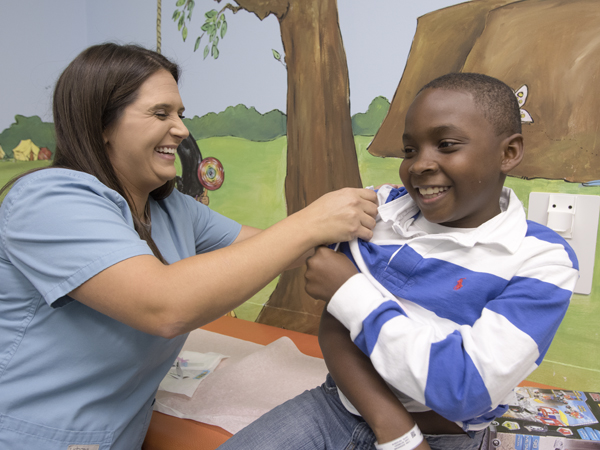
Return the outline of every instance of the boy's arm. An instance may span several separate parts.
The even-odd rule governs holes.
[[[353,341],[371,360],[376,370],[385,381],[415,400],[429,407],[451,421],[467,423],[485,423],[506,411],[502,403],[511,390],[540,364],[565,313],[577,278],[577,270],[557,254],[541,255],[525,264],[497,297],[488,301],[479,318],[471,325],[458,326],[444,319],[429,321],[425,315],[419,324],[411,319],[396,298],[384,295],[371,283],[365,274],[356,274],[341,286],[329,303],[326,309],[349,330]]]
[[[319,332],[319,342],[329,371],[336,384],[369,425],[375,434],[378,443],[385,443],[393,440],[409,432],[415,424],[414,420],[384,381],[376,372],[369,358],[361,352],[351,340],[347,329],[325,309],[322,314]],[[424,440],[416,449],[429,449],[428,443]]]
[[[321,319],[319,334],[319,342],[328,369],[336,384],[373,430],[378,443],[387,443],[409,433],[416,423],[384,381],[376,372],[370,360],[350,339],[349,331],[336,319],[324,309]],[[327,301],[346,280],[358,272],[346,256],[336,253],[329,249],[322,247],[308,260],[307,281],[307,292],[315,298]],[[431,448],[424,439],[415,449],[424,450]]]

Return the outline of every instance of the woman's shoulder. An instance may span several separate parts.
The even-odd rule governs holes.
[[[64,168],[49,167],[25,175],[16,182],[14,187],[21,186],[21,187],[32,184],[57,184],[70,183],[76,181],[82,184],[91,184],[89,185],[99,184],[105,187],[96,177],[87,173],[75,170]]]
[[[8,208],[15,204],[23,205],[32,203],[41,206],[43,200],[48,200],[49,198],[71,200],[78,196],[100,196],[122,208],[128,204],[122,196],[102,183],[94,176],[84,172],[62,168],[46,168],[23,176],[9,190],[2,205]]]

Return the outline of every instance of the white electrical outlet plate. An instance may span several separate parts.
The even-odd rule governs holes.
[[[548,226],[562,236],[573,249],[577,256],[579,264],[579,279],[575,287],[575,293],[589,295],[592,287],[600,209],[600,196],[592,195],[580,195],[531,192],[529,198],[528,219]]]

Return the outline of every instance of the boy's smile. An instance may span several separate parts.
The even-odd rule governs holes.
[[[507,158],[505,148],[510,139],[506,134],[498,135],[490,122],[485,118],[469,93],[452,90],[430,88],[423,91],[417,96],[407,112],[404,137],[405,156],[400,168],[400,176],[405,187],[428,221],[452,227],[465,228],[475,228],[500,213],[499,200],[506,173],[504,163]]]

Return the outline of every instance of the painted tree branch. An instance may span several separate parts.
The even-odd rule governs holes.
[[[268,15],[273,14],[280,20],[282,19],[289,7],[289,0],[236,0],[236,3],[240,6],[238,7],[256,15],[260,20],[264,20]],[[219,3],[223,0],[214,0]]]

